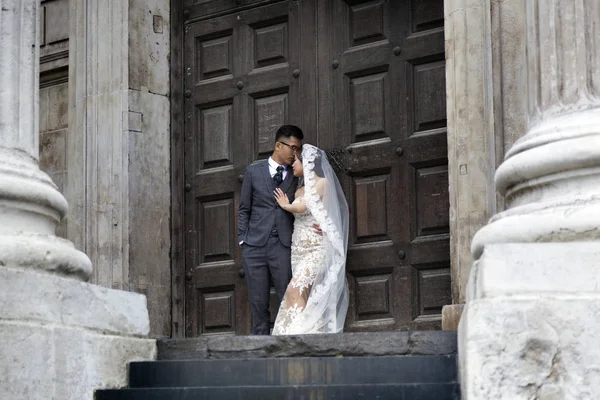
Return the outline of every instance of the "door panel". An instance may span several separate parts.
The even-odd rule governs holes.
[[[250,319],[246,285],[239,273],[242,267],[240,250],[237,241],[237,214],[241,181],[246,167],[251,163],[267,157],[272,151],[275,132],[280,125],[286,123],[305,124],[307,119],[302,102],[314,99],[299,72],[303,68],[300,53],[302,18],[301,10],[296,2],[284,1],[187,24],[184,39],[186,142],[185,164],[186,196],[185,200],[186,240],[186,336],[196,336],[202,334],[249,334]],[[311,62],[309,54],[303,62]]]
[[[329,92],[323,97],[334,99],[329,106],[331,121],[320,121],[320,126],[332,127],[330,137],[327,132],[319,132],[319,141],[329,150],[341,169],[340,176],[351,209],[351,229],[347,268],[351,294],[350,307],[346,325],[347,330],[425,329],[440,327],[441,306],[451,303],[450,292],[447,155],[446,134],[444,48],[442,1],[429,1],[426,8],[420,1],[350,1],[336,0],[319,9],[329,12],[319,26],[327,29],[329,60],[320,55],[321,65],[326,64],[330,70],[325,74],[331,82]]]
[[[184,17],[187,19],[191,19],[206,18],[211,16],[216,17],[224,14],[246,9],[250,7],[255,7],[276,1],[278,0],[179,0],[183,2]]]

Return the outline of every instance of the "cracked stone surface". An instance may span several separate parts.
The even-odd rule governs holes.
[[[462,392],[465,399],[600,399],[600,349],[597,344],[600,340],[600,295],[590,295],[579,298],[549,298],[532,301],[525,299],[488,299],[471,304],[466,315],[469,331],[466,337],[461,337],[459,352],[463,373]]]
[[[204,337],[193,339],[167,339],[158,341],[158,359],[204,359],[282,357],[335,356],[412,355],[432,355],[455,354],[457,346],[456,339],[456,332],[450,331],[421,331],[417,332],[390,332],[350,333],[323,335],[283,336],[242,336]]]
[[[600,398],[600,307],[600,276],[597,268],[600,263],[600,250],[597,243],[548,243],[491,245],[487,247],[482,257],[474,266],[469,288],[468,301],[459,326],[459,363],[461,374],[462,399],[508,399],[512,400],[551,399],[596,399]]]

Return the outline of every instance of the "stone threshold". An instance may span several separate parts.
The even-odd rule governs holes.
[[[457,339],[455,331],[399,331],[397,332],[370,332],[312,335],[286,336],[208,336],[186,339],[161,339],[157,340],[158,350],[158,360],[215,359],[297,357],[381,356],[400,355],[442,355],[457,354]]]

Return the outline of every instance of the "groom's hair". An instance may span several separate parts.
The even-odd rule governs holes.
[[[275,137],[275,142],[280,141],[282,137],[289,138],[294,137],[302,141],[304,136],[302,130],[298,127],[294,125],[282,125],[277,131]]]

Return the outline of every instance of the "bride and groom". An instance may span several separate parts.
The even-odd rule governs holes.
[[[238,223],[238,235],[243,255],[243,266],[247,283],[252,319],[252,335],[268,335],[270,324],[269,304],[271,282],[275,288],[279,309],[273,331],[274,335],[322,333],[334,333],[342,331],[348,306],[348,290],[345,274],[349,214],[347,203],[338,180],[323,150],[308,144],[302,145],[303,131],[294,125],[283,125],[278,129],[275,139],[275,148],[269,160],[248,166],[243,182],[239,206]]]

